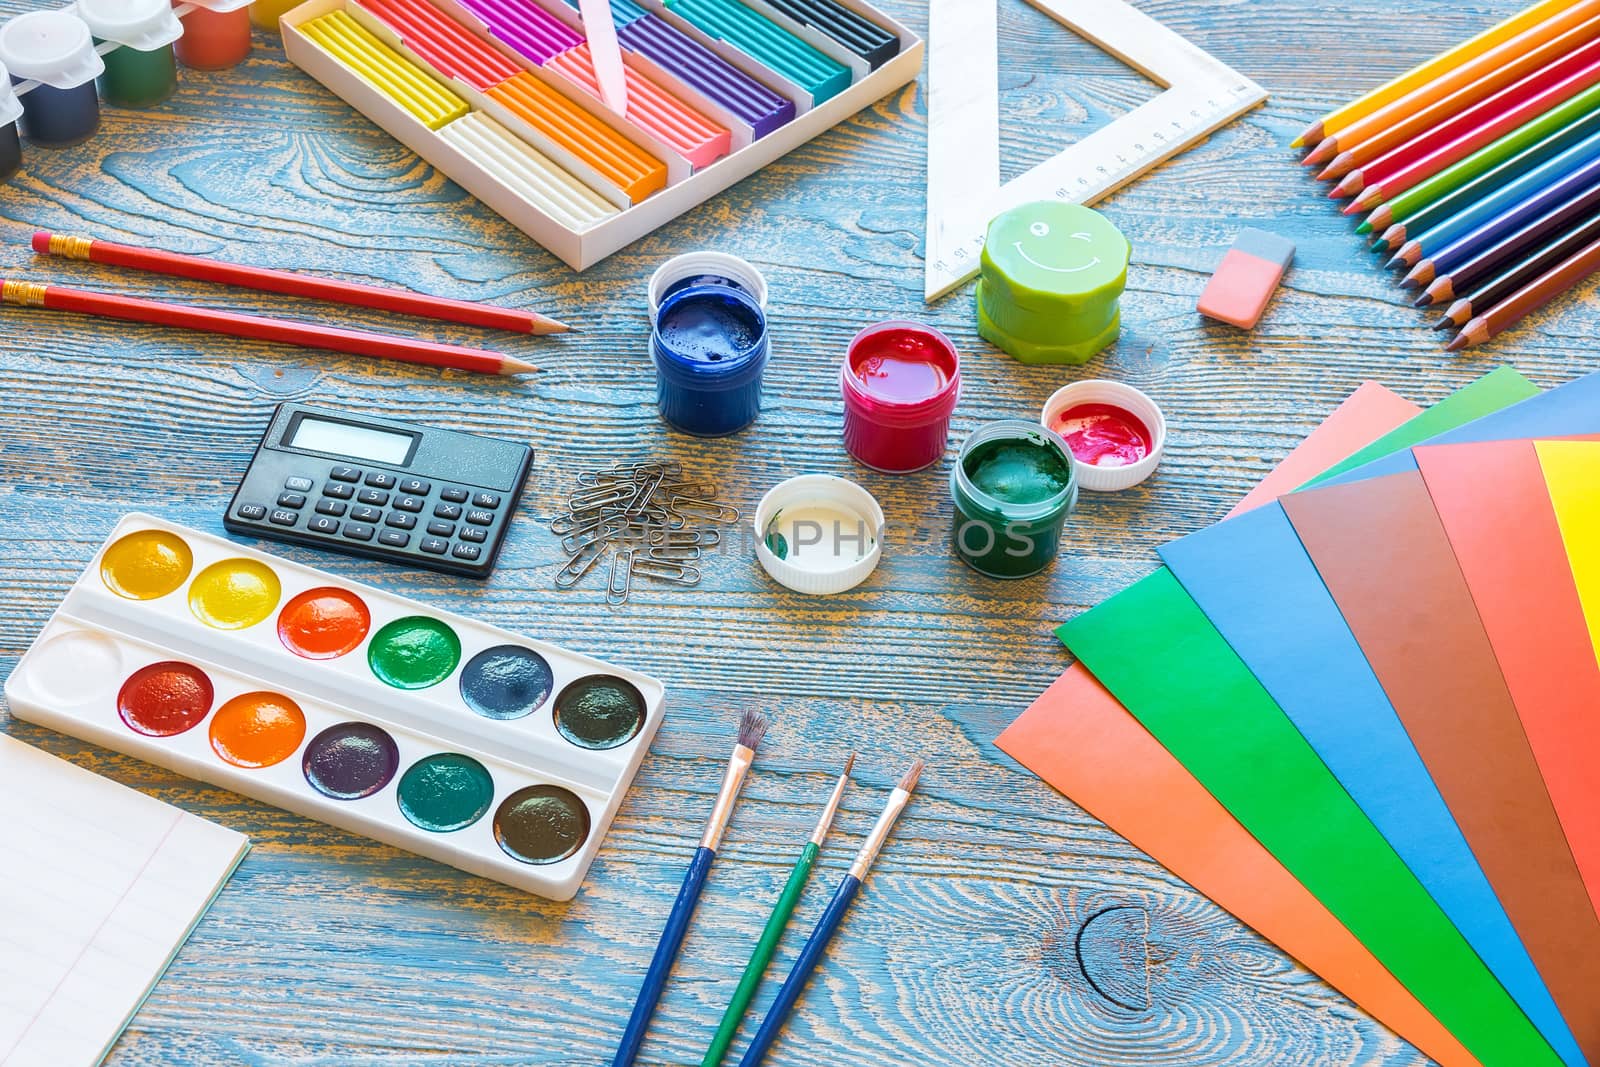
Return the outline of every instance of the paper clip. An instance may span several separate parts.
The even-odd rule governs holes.
[[[613,556],[608,579],[606,599],[608,604],[619,605],[627,601],[631,591],[631,579],[634,567],[634,551],[630,549],[618,549]]]
[[[582,579],[604,556],[608,543],[597,539],[581,547],[567,559],[562,567],[556,574],[555,583],[558,588],[568,589],[577,585]]]
[[[651,580],[691,586],[699,584],[702,575],[698,569],[676,561],[647,556],[647,557],[630,560],[629,574],[636,573]]]
[[[675,495],[669,498],[668,510],[687,520],[692,517],[714,522],[737,523],[741,517],[741,512],[735,507],[710,500],[681,495]]]

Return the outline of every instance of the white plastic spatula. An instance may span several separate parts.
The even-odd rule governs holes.
[[[627,91],[622,58],[611,11],[608,0],[579,0],[579,7],[590,49],[591,57],[603,100],[608,107],[619,115],[625,114],[627,105]]]

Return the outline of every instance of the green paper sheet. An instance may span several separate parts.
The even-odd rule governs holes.
[[[1256,679],[1169,571],[1162,569],[1058,629],[1058,635],[1111,692],[1487,1067],[1556,1066],[1558,1058]],[[1537,390],[1505,367],[1473,383],[1381,440],[1393,452],[1523,399]],[[1368,448],[1355,462],[1377,458]]]

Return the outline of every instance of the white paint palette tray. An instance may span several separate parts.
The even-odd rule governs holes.
[[[542,896],[565,901],[575,895],[663,718],[665,687],[655,679],[143,514],[129,514],[119,523],[5,683],[5,694],[15,715],[196,778]]]

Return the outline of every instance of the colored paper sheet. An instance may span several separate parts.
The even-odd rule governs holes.
[[[1600,471],[1600,451],[1593,444],[1545,441],[1536,446],[1550,500],[1558,521],[1570,567],[1593,646],[1600,651],[1600,510],[1595,497],[1596,476]]]
[[[1290,875],[1081,665],[1073,665],[996,740],[999,747],[1314,972],[1435,1061],[1448,1067],[1467,1067],[1476,1061],[1313,896]],[[1235,513],[1269,500],[1420,412],[1418,407],[1370,381],[1357,390],[1236,507]]]
[[[1600,446],[1586,445],[1589,465],[1576,469],[1557,460],[1554,469],[1543,469],[1533,442],[1511,441],[1418,448],[1415,457],[1472,597],[1592,902],[1600,900],[1600,760],[1600,672],[1551,498],[1575,499],[1556,483],[1584,489],[1600,478]],[[1592,514],[1587,528],[1575,530],[1577,551],[1600,535],[1599,515]]]
[[[1330,590],[1586,1055],[1600,1063],[1600,919],[1590,902],[1471,597],[1420,473],[1413,471],[1311,490],[1283,498],[1284,509]]]

